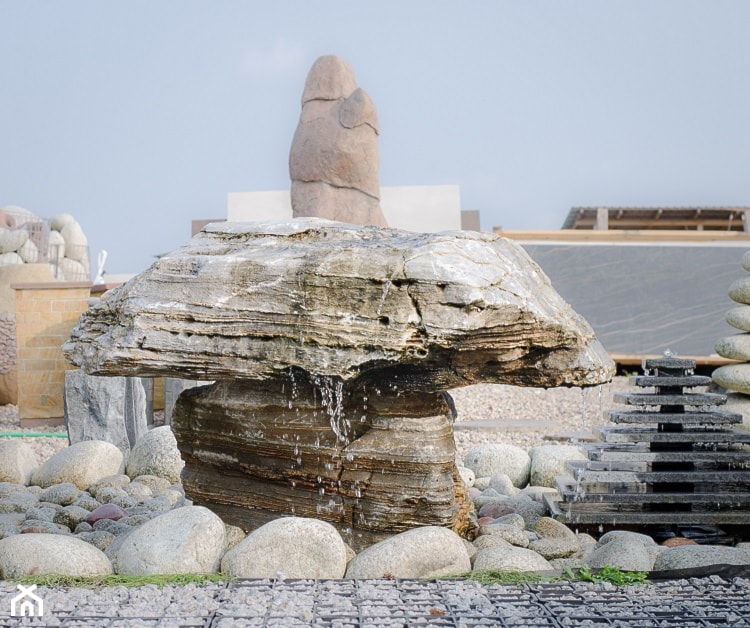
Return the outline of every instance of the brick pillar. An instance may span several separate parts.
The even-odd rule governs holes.
[[[22,426],[32,426],[47,422],[62,423],[65,371],[72,368],[63,358],[62,345],[68,338],[79,317],[88,307],[91,282],[50,282],[40,283],[12,284],[16,294],[16,351],[18,399],[18,411]]]

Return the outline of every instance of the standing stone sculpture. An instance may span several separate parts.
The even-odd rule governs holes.
[[[291,200],[294,217],[319,217],[362,225],[388,226],[380,207],[378,140],[379,126],[375,106],[367,93],[356,85],[353,69],[347,62],[335,55],[321,56],[310,69],[303,92],[301,117],[292,142],[289,161],[291,184]]]
[[[249,530],[283,514],[313,517],[332,522],[356,549],[418,525],[442,525],[471,536],[474,526],[470,503],[456,468],[449,389],[483,381],[535,386],[587,386],[610,380],[615,368],[589,327],[554,290],[543,272],[516,243],[488,233],[421,234],[345,224],[313,218],[281,223],[217,223],[206,226],[191,242],[160,259],[147,271],[109,293],[83,315],[64,348],[67,359],[90,374],[160,376],[215,380],[214,384],[184,391],[176,403],[172,426],[186,464],[182,481],[191,499],[214,510],[228,522]]]

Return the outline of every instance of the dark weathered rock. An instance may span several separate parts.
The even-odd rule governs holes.
[[[104,297],[83,315],[64,347],[66,358],[90,374],[172,376],[193,379],[274,379],[291,367],[348,381],[365,377],[373,383],[399,381],[403,387],[425,391],[439,391],[483,381],[533,386],[592,385],[609,380],[614,366],[589,327],[557,294],[542,271],[516,243],[491,234],[473,232],[426,234],[348,225],[316,219],[301,219],[286,223],[218,223],[208,226],[188,244],[160,259],[150,269]]]
[[[447,526],[466,536],[475,525],[469,516],[471,503],[455,466],[455,448],[449,407],[440,393],[382,394],[346,387],[341,380],[319,380],[317,385],[298,373],[292,378],[268,382],[224,382],[183,392],[176,405],[172,425],[186,465],[182,480],[187,494],[197,504],[208,505],[226,521],[250,531],[285,513],[332,522],[355,549],[374,543],[391,534],[426,524]]]

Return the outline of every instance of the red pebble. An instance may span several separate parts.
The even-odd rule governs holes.
[[[87,516],[85,520],[88,524],[93,524],[97,521],[104,519],[114,520],[115,521],[127,516],[127,513],[120,507],[114,504],[108,503],[98,507]]]
[[[674,547],[686,545],[697,545],[697,543],[690,539],[682,537],[674,537],[664,541],[661,545],[668,547]]]

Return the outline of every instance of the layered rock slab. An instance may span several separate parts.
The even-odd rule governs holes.
[[[210,380],[233,379],[275,379],[291,367],[348,381],[364,377],[378,382],[401,378],[403,386],[422,391],[438,391],[485,381],[530,386],[593,385],[610,380],[615,368],[588,324],[556,293],[545,274],[517,244],[493,234],[469,232],[425,234],[373,227],[359,227],[310,217],[285,223],[212,223],[187,244],[158,260],[150,269],[106,295],[83,315],[64,348],[67,359],[90,374],[165,376]]]

